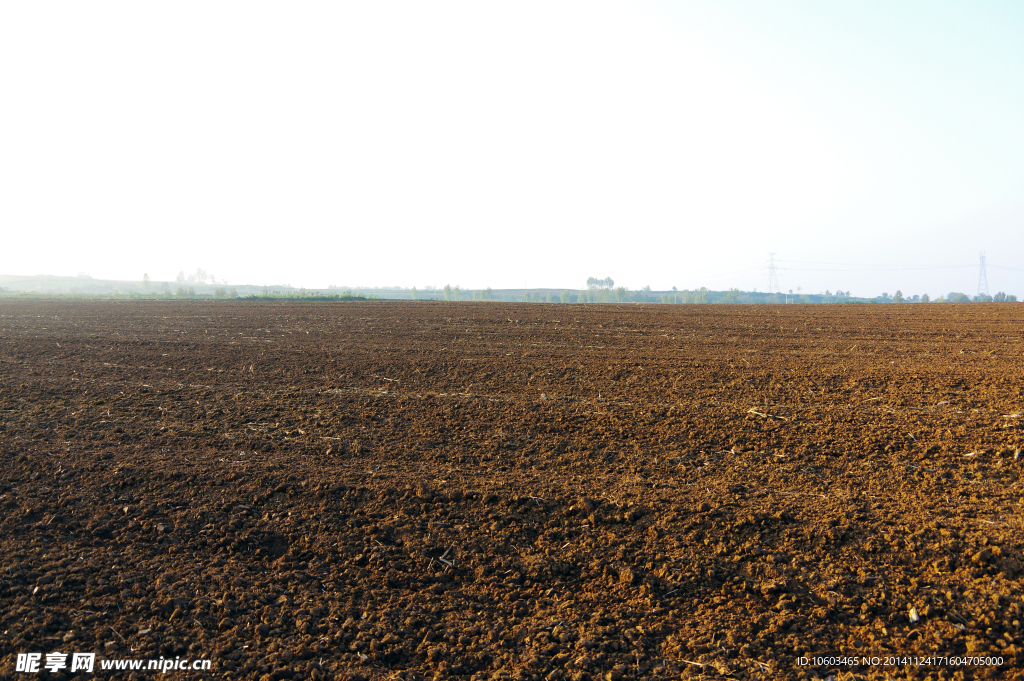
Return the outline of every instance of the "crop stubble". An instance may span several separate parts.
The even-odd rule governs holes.
[[[111,657],[208,657],[224,678],[433,678],[588,679],[708,677],[807,678],[841,672],[848,678],[1010,678],[1022,664],[1021,544],[1024,308],[1013,305],[742,306],[601,306],[367,302],[335,304],[3,301],[0,305],[0,618],[0,658],[12,673],[15,653],[66,648]],[[801,668],[798,656],[1001,655],[1003,667]]]

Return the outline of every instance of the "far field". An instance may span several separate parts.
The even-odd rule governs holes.
[[[697,676],[739,679],[838,678],[1021,678],[1024,421],[1024,307],[1016,305],[562,305],[418,302],[289,303],[224,301],[80,302],[2,300],[0,315],[0,675],[13,675],[17,652],[90,651],[106,658],[210,657],[217,679],[662,679]],[[968,655],[973,664],[798,665],[798,657]]]

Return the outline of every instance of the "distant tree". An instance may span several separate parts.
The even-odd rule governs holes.
[[[418,292],[416,287],[412,287],[410,291],[412,301],[413,300],[418,300]]]
[[[973,300],[975,302],[992,302],[994,298],[990,295],[984,294],[980,294],[975,296]]]
[[[229,291],[228,293],[228,297],[234,299],[232,298],[237,298],[238,296],[236,288],[232,287]]]
[[[926,293],[921,296],[920,300],[922,303],[926,303],[930,302],[930,298],[928,294]]]
[[[564,290],[560,297],[561,303],[570,303],[572,298],[572,293],[568,290]]]
[[[533,294],[532,302],[538,303],[542,302],[542,295],[540,291],[535,291]]]
[[[150,286],[150,277],[148,273],[144,273],[142,280],[143,287],[147,290]]]
[[[492,300],[493,298],[493,292],[491,288],[487,287],[484,291],[484,299],[487,300]]]
[[[453,294],[453,300],[455,301],[459,301],[460,297],[461,290],[459,286],[455,286],[452,290]]]
[[[724,297],[723,298],[723,302],[728,303],[738,303],[739,301],[740,293],[739,289],[733,288],[729,288]]]
[[[630,299],[635,302],[651,302],[652,298],[652,291],[650,285],[647,285],[633,294]]]
[[[958,292],[951,292],[945,296],[945,301],[951,303],[962,303],[971,302],[970,297],[966,294]]]
[[[185,272],[180,270],[176,277],[175,281],[179,286],[183,286],[186,281]]]
[[[222,299],[227,297],[227,293],[226,289],[222,287],[219,287],[214,290],[213,296],[217,299]]]
[[[993,302],[1006,302],[1006,293],[1001,291],[996,293],[993,297]]]
[[[616,302],[624,302],[627,300],[629,292],[627,288],[623,287],[618,287],[615,291],[615,296]]]
[[[1017,302],[1017,298],[1016,295],[1011,294],[1007,294],[1006,302]]]
[[[897,290],[893,297],[892,302],[895,303],[904,303],[904,297],[901,290]]]
[[[444,301],[448,301],[452,300],[453,291],[452,287],[448,284],[446,284],[443,289],[444,295]]]
[[[551,303],[555,302],[554,298],[553,293],[549,291],[546,295],[546,301],[547,303]]]

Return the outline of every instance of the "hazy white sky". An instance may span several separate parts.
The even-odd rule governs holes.
[[[789,261],[778,277],[784,289],[851,289],[857,294],[976,292],[978,252],[988,250],[990,288],[1024,294],[1024,272],[995,267],[1024,267],[1024,71],[1024,5],[1012,2],[601,2],[206,2],[30,2],[0,4],[0,274],[90,274],[96,278],[165,279],[201,267],[234,284],[508,287],[583,287],[587,276],[610,277],[631,288],[766,288],[766,252]],[[850,272],[841,263],[881,265],[902,269]]]

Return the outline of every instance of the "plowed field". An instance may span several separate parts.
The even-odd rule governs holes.
[[[842,678],[1021,678],[1024,432],[1024,305],[600,306],[464,303],[42,302],[0,301],[0,673],[14,679],[17,653],[96,652],[96,678],[125,678],[127,672],[100,671],[99,659],[211,658],[213,679],[664,679],[697,676],[739,679]],[[129,678],[197,678],[199,673],[140,671]]]

